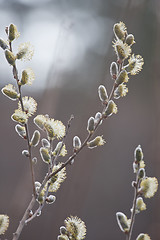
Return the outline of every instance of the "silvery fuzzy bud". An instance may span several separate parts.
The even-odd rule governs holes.
[[[146,204],[144,202],[142,197],[138,197],[136,201],[136,214],[137,214],[142,211],[146,210]],[[132,212],[132,209],[131,210]]]
[[[102,119],[102,114],[99,112],[97,112],[94,119],[94,124],[97,124],[98,123],[100,119]],[[99,124],[100,126],[102,124],[102,120],[101,120]]]
[[[135,161],[138,163],[143,160],[143,154],[142,149],[140,145],[137,145],[139,146],[135,149],[134,154]]]
[[[40,216],[42,212],[40,210],[37,214],[37,218],[38,217]]]
[[[115,82],[116,82],[117,85],[121,84],[125,82],[128,82],[129,76],[128,78],[128,74],[126,70],[122,70],[119,74]]]
[[[98,147],[96,146],[101,146],[105,144],[105,140],[101,137],[103,136],[97,136],[96,138],[87,143],[88,148],[92,149],[93,148]]]
[[[131,186],[135,188],[137,187],[137,182],[136,181],[132,181]]]
[[[110,100],[107,105],[107,106],[104,111],[103,114],[105,117],[108,117],[111,116],[114,112],[116,115],[117,111],[117,107],[113,100]]]
[[[33,164],[37,164],[37,158],[35,156],[32,160],[32,162]]]
[[[16,55],[16,59],[23,59],[25,55],[26,55],[28,50],[27,47],[23,47],[25,48],[20,49]]]
[[[15,129],[19,136],[25,139],[26,139],[26,132],[25,127],[18,124],[15,126]]]
[[[138,175],[139,179],[145,178],[145,169],[144,168],[140,168],[138,172]]]
[[[61,226],[60,229],[60,233],[65,235],[67,232],[67,230],[65,226]]]
[[[47,204],[51,204],[55,202],[56,198],[54,195],[51,195],[46,198],[46,202]]]
[[[132,45],[135,43],[133,34],[128,34],[126,38],[126,43],[131,46]]]
[[[108,99],[108,96],[107,91],[105,87],[106,86],[100,85],[98,89],[98,91],[99,97],[102,102],[107,103]]]
[[[32,146],[36,147],[38,145],[40,138],[40,132],[37,130],[35,130],[32,137],[30,144]]]
[[[22,152],[22,156],[23,155],[27,157],[31,156],[30,155],[28,150],[23,150]]]
[[[118,73],[118,67],[116,62],[112,62],[110,66],[110,73],[113,80],[116,80]]]
[[[119,22],[119,23],[114,24],[113,29],[115,36],[119,39],[123,41],[124,41],[126,34],[127,33],[125,24],[123,22]]]
[[[128,222],[128,220],[126,216],[126,215],[121,212],[117,212],[116,214],[117,222],[122,232],[128,232],[130,226]]]
[[[61,140],[59,143],[58,141],[58,145],[57,143],[55,150],[54,148],[53,154],[54,156],[57,155],[61,148],[62,151],[62,144],[63,144]],[[60,154],[60,153],[59,152],[59,154]]]
[[[19,33],[16,26],[14,24],[10,24],[8,31],[9,36],[8,37],[10,41],[12,41],[16,38],[18,38],[20,34]]]
[[[50,148],[50,144],[48,140],[44,138],[40,141],[42,142],[42,146],[46,148]]]
[[[73,158],[70,162],[70,165],[73,165],[75,161]]]
[[[5,51],[5,55],[6,59],[10,65],[14,65],[15,63],[15,61],[16,59],[14,55],[10,50],[6,49]]]
[[[38,188],[36,187],[40,188],[41,187],[41,183],[37,181],[35,183],[35,188]]]
[[[91,133],[94,131],[94,117],[91,117],[88,119],[87,130],[90,134]]]
[[[73,139],[73,146],[74,150],[78,150],[81,146],[81,141],[79,137],[77,136],[76,135]]]
[[[151,239],[148,234],[141,233],[141,235],[140,233],[136,239],[137,240],[151,240]]]
[[[51,157],[49,153],[49,150],[47,148],[41,147],[40,150],[40,154],[42,159],[45,163],[49,163],[51,159]]]
[[[33,215],[33,211],[31,209],[29,212],[29,217],[32,217]]]
[[[6,42],[1,38],[0,39],[0,47],[4,50],[8,49],[9,48]]]
[[[3,87],[1,91],[2,91],[2,93],[10,99],[13,100],[17,100],[20,96],[19,92],[18,94],[16,90],[16,88],[11,84],[6,85],[5,87]]]

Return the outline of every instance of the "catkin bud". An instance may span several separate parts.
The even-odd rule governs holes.
[[[98,146],[104,145],[105,141],[101,136],[97,136],[96,138],[91,141],[87,143],[88,148],[92,149],[93,148],[97,147]]]
[[[37,218],[38,217],[40,216],[42,212],[40,210],[37,214]]]
[[[54,195],[51,195],[46,198],[46,202],[47,204],[51,204],[55,202],[56,198]]]
[[[46,148],[42,147],[40,149],[40,154],[42,159],[45,163],[49,163],[51,159],[49,152],[50,151]]]
[[[40,138],[40,132],[37,130],[35,130],[32,137],[30,144],[32,146],[36,147],[38,145]]]
[[[1,91],[2,91],[2,93],[10,99],[13,100],[17,100],[19,98],[20,94],[17,93],[16,88],[11,84],[6,85],[5,87],[3,87]]]
[[[20,49],[16,55],[16,59],[22,59],[26,54],[28,50],[26,46],[25,48]]]
[[[108,96],[105,86],[101,85],[100,85],[98,89],[98,92],[100,100],[104,103],[106,103],[108,100]]]
[[[16,58],[15,58],[14,54],[9,50],[7,49],[5,50],[5,54],[6,60],[7,60],[9,64],[13,66],[15,63]]]
[[[138,176],[140,180],[141,179],[145,178],[145,169],[144,168],[140,168],[138,172]]]
[[[119,23],[114,24],[113,29],[114,33],[118,39],[122,40],[123,41],[124,41],[126,34],[127,33],[125,24],[123,22],[119,22]]]
[[[75,161],[73,158],[70,162],[70,165],[73,165]]]
[[[63,144],[61,140],[61,142],[57,142],[59,143],[57,144],[55,150],[54,148],[53,154],[54,156],[57,155],[61,148],[62,151],[62,144]]]
[[[141,235],[140,233],[136,239],[137,240],[151,240],[151,239],[148,234],[141,233]]]
[[[94,117],[90,117],[88,121],[87,128],[87,130],[90,134],[91,133],[94,131]]]
[[[27,157],[31,156],[30,155],[28,150],[23,150],[22,152],[22,156],[23,155]]]
[[[115,90],[114,93],[114,98],[117,99],[121,97],[127,96],[126,95],[128,91],[128,89],[124,83],[123,83],[119,85],[118,86]]]
[[[25,127],[22,126],[18,124],[15,126],[15,129],[19,136],[23,137],[22,138],[26,139],[26,132]]]
[[[94,124],[97,124],[98,123],[100,119],[102,119],[102,114],[99,112],[97,112],[94,119]],[[99,124],[100,126],[102,124],[102,120],[101,120]]]
[[[36,187],[40,188],[41,187],[41,183],[37,181],[35,183],[35,188],[38,188]]]
[[[27,84],[28,80],[28,75],[26,70],[23,70],[22,72],[21,85],[23,85]]]
[[[81,141],[79,137],[77,136],[76,135],[73,139],[73,146],[74,150],[78,150],[81,146]]]
[[[110,100],[108,103],[108,104],[103,113],[104,116],[106,117],[111,116],[114,112],[116,115],[117,111],[117,107],[113,100]]]
[[[13,41],[14,39],[19,37],[19,33],[16,26],[14,24],[10,24],[9,29],[9,36],[8,37],[10,41]]]
[[[34,119],[34,123],[42,130],[44,130],[44,126],[46,121],[46,117],[43,115],[37,115]]]
[[[143,160],[143,153],[140,145],[137,145],[139,146],[135,149],[134,154],[135,161],[138,163]]]
[[[0,233],[1,235],[5,233],[8,228],[9,224],[9,217],[8,216],[4,214],[0,214]]]
[[[118,67],[116,62],[112,62],[110,66],[110,73],[113,80],[116,80],[118,73]]]
[[[135,43],[133,34],[128,34],[126,38],[126,43],[131,46],[132,45]]]
[[[128,220],[126,216],[126,215],[121,212],[117,212],[116,215],[117,221],[120,228],[122,232],[128,232],[129,228],[129,225]]]
[[[65,235],[67,232],[67,230],[65,226],[61,226],[60,229],[60,233]]]
[[[142,211],[146,210],[146,204],[144,202],[142,197],[138,197],[136,201],[136,214]],[[132,212],[132,209],[131,210]]]
[[[50,148],[50,144],[48,140],[44,138],[40,141],[42,142],[42,146],[46,148]]]
[[[0,39],[0,46],[3,50],[8,49],[8,45],[1,37]]]
[[[128,82],[128,80],[129,78],[126,70],[122,70],[119,74],[116,80],[116,84],[118,85],[124,83],[124,82]]]
[[[33,164],[37,164],[37,158],[35,156],[32,160],[32,162]]]

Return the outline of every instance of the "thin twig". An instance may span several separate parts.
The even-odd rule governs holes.
[[[18,240],[19,237],[22,231],[25,224],[25,222],[28,217],[30,212],[35,204],[36,200],[34,195],[33,195],[31,200],[22,218],[16,231],[13,235],[13,239],[11,240]]]
[[[131,214],[131,219],[130,217],[131,221],[130,226],[128,233],[126,233],[126,240],[131,240],[132,233],[133,229],[134,221],[135,221],[136,209],[136,203],[138,195],[138,191],[140,182],[140,180],[138,176],[138,174],[137,172],[136,179],[134,190],[134,196],[132,209]]]
[[[25,221],[25,225],[26,224],[32,220],[36,217],[38,217],[36,216],[40,213],[44,206],[46,201],[46,197],[47,199],[49,189],[50,183],[48,183],[44,198],[43,203],[39,205],[39,207],[32,216]]]
[[[34,169],[32,161],[32,153],[30,143],[30,139],[28,125],[26,124],[24,124],[26,133],[26,137],[28,148],[29,156],[30,166],[32,179],[32,183],[33,193],[36,198],[35,182],[35,176]],[[21,87],[18,83],[19,83],[18,72],[17,67],[16,69],[16,64],[14,64],[13,67],[13,75],[17,83],[19,93],[20,95],[19,100],[21,105],[22,111],[24,111],[24,107],[22,99]],[[12,53],[12,45],[10,41],[9,42],[10,50]]]

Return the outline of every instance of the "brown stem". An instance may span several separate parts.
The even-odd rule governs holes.
[[[22,218],[16,231],[13,235],[13,239],[11,240],[18,240],[19,237],[22,231],[25,224],[26,219],[28,218],[29,214],[33,207],[36,201],[35,196],[32,196],[32,198],[23,216],[23,218]]]
[[[138,195],[138,191],[140,182],[140,180],[138,176],[138,173],[137,173],[135,186],[134,189],[134,196],[132,209],[131,216],[131,222],[129,230],[127,234],[126,235],[126,240],[131,240],[132,233],[133,229],[134,221],[135,221],[136,209],[136,203]]]
[[[30,139],[28,126],[29,125],[25,124],[26,136],[28,148],[29,154],[30,167],[31,171],[32,181],[33,193],[36,198],[35,183],[35,177],[33,165],[32,160],[32,153],[30,143]],[[22,86],[18,84],[19,83],[18,72],[16,66],[16,64],[14,64],[13,67],[13,75],[16,80],[17,81],[18,90],[20,95],[19,100],[21,105],[22,111],[24,111],[24,107],[22,99],[21,87]],[[12,51],[12,45],[10,41],[9,43],[10,47],[10,51]]]

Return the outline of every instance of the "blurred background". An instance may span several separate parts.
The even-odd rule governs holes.
[[[133,199],[133,190],[131,183],[135,177],[133,173],[132,166],[134,149],[140,144],[143,150],[146,166],[147,176],[160,178],[160,109],[159,105],[160,99],[160,63],[159,59],[160,53],[159,43],[160,39],[160,0],[154,0],[33,0],[0,0],[0,37],[6,39],[4,28],[11,23],[16,24],[21,34],[20,38],[15,42],[13,48],[15,52],[19,43],[29,41],[35,46],[35,53],[32,62],[18,62],[18,72],[27,67],[32,67],[36,75],[36,79],[31,87],[23,87],[23,95],[33,96],[38,102],[37,114],[48,114],[52,117],[61,121],[66,124],[72,113],[74,117],[66,142],[69,157],[72,153],[72,139],[77,134],[83,141],[87,135],[86,125],[89,117],[102,110],[102,106],[99,99],[97,91],[99,85],[104,83],[109,93],[113,83],[109,74],[109,69],[111,62],[117,60],[112,47],[113,33],[112,29],[115,22],[124,21],[130,33],[134,34],[136,43],[133,47],[133,53],[142,55],[145,62],[143,70],[137,75],[130,78],[128,85],[129,91],[127,96],[117,101],[118,113],[106,120],[97,131],[97,135],[103,135],[106,141],[105,145],[94,150],[85,149],[78,155],[74,164],[67,167],[67,178],[56,194],[57,199],[55,203],[44,208],[41,216],[36,218],[24,228],[20,239],[56,239],[65,218],[71,215],[80,217],[86,223],[88,240],[124,239],[125,237],[118,227],[115,215],[117,211],[122,211],[129,217]],[[26,148],[25,142],[14,131],[15,123],[9,118],[18,105],[1,94],[0,94],[0,103],[1,139],[0,150],[1,154],[0,179],[1,201],[0,213],[10,215],[10,226],[4,238],[11,239],[14,232],[31,198],[31,183],[29,163],[25,157],[21,155],[21,151]],[[137,216],[133,232],[133,240],[137,237],[139,233],[148,233],[155,240],[160,240],[160,200],[158,191],[153,199],[145,199],[148,209]],[[11,68],[6,61],[2,50],[0,50],[0,88],[9,83],[14,84]],[[35,168],[37,181],[42,181],[47,167],[42,161],[38,151],[33,152],[38,158],[38,162]],[[30,119],[30,132],[34,132],[35,127]]]

